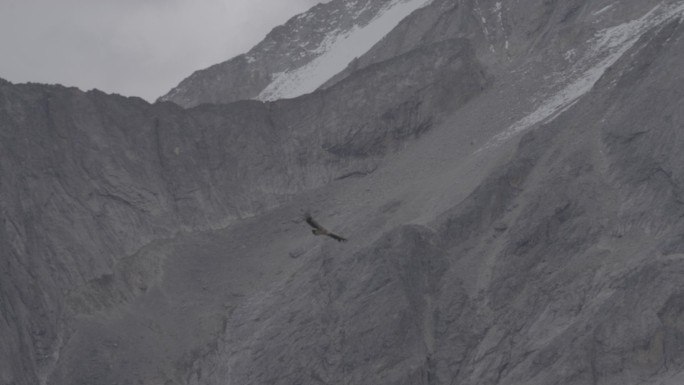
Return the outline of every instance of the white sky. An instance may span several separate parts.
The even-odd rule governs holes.
[[[27,82],[58,83],[87,90],[94,88],[128,96],[139,96],[151,101],[164,94],[194,71],[226,60],[248,50],[262,39],[275,26],[318,3],[330,0],[0,0],[0,77],[16,83]]]

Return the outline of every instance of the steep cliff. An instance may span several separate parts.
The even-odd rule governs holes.
[[[446,106],[461,105],[483,90],[487,81],[483,68],[477,62],[468,41],[456,40],[428,46],[379,64],[314,97],[270,103],[248,101],[225,105],[205,105],[186,111],[169,102],[151,105],[141,100],[54,86],[1,84],[0,91],[2,110],[2,238],[4,273],[2,296],[6,323],[2,326],[5,383],[35,383],[35,378],[47,378],[57,362],[64,362],[60,352],[71,336],[73,319],[128,302],[147,291],[159,277],[160,261],[141,251],[142,246],[178,236],[179,232],[222,228],[240,219],[263,212],[291,199],[294,195],[339,179],[372,173],[383,157],[429,130]],[[441,102],[457,85],[459,94],[451,103]],[[445,84],[443,76],[454,80]],[[384,96],[374,99],[375,91]]]
[[[160,383],[164,384],[327,383],[380,384],[602,384],[639,383],[680,384],[684,378],[684,337],[681,284],[683,276],[682,165],[684,34],[682,1],[519,1],[514,3],[463,0],[455,3],[435,1],[403,22],[354,66],[317,93],[275,102],[246,101],[189,108],[55,86],[0,84],[0,275],[0,383],[10,384]],[[322,224],[351,239],[343,244],[312,236],[300,214],[311,211]]]
[[[591,91],[557,117],[520,137],[492,141],[479,148],[457,147],[446,153],[437,144],[448,140],[452,126],[441,127],[425,139],[433,150],[429,175],[410,173],[418,180],[397,192],[385,190],[382,198],[366,191],[394,185],[408,165],[426,155],[424,146],[411,147],[398,162],[376,178],[340,194],[335,188],[322,193],[335,202],[335,208],[322,208],[358,245],[352,246],[325,245],[303,253],[306,262],[290,280],[238,306],[227,321],[223,340],[216,352],[200,361],[188,383],[267,383],[290,384],[305,382],[371,384],[562,384],[679,383],[683,380],[681,282],[684,271],[681,249],[683,225],[681,213],[682,162],[678,160],[684,122],[681,93],[684,31],[680,16],[650,29],[605,73]],[[495,96],[483,95],[455,116],[453,124],[469,122],[479,128],[497,119],[465,120],[469,115],[489,111]],[[445,211],[434,207],[447,201],[457,202]]]

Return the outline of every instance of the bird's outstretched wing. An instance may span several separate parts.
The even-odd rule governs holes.
[[[326,235],[340,242],[344,242],[348,240],[347,239],[336,234],[332,233],[326,229],[314,220],[310,214],[305,214],[305,221],[313,228],[312,232],[316,235]]]
[[[340,236],[333,233],[328,233],[327,235],[332,238],[338,241],[339,242],[345,242],[348,240],[345,238]]]
[[[305,219],[308,224],[315,229],[323,231],[327,231],[325,229],[312,218],[310,214],[306,214]]]

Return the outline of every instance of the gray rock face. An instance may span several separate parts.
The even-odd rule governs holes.
[[[267,95],[259,96],[280,74],[294,71],[305,66],[326,52],[329,44],[339,36],[343,36],[358,28],[363,28],[384,12],[387,8],[416,0],[333,0],[327,3],[318,4],[310,10],[291,19],[285,24],[274,29],[257,45],[246,54],[240,55],[227,61],[196,72],[184,80],[167,94],[161,97],[160,101],[171,101],[185,107],[190,107],[205,103],[227,103],[235,101],[252,99],[269,100],[274,99]]]
[[[551,122],[523,136],[514,152],[462,201],[426,226],[402,225],[354,250],[333,246],[311,254],[308,267],[298,270],[297,277],[262,300],[243,304],[227,327],[223,350],[193,377],[195,383],[215,383],[228,378],[231,382],[292,384],[316,380],[324,383],[399,384],[493,384],[680,383],[682,368],[680,283],[684,272],[680,253],[667,245],[680,243],[682,228],[677,177],[682,167],[657,170],[676,156],[682,122],[681,97],[667,91],[669,82],[683,78],[666,69],[681,67],[682,27],[679,19],[647,33],[581,102]],[[354,221],[359,237],[379,224]],[[365,218],[388,216],[384,210],[367,214]]]
[[[0,341],[0,384],[159,383],[163,384],[334,383],[373,384],[680,384],[684,378],[682,183],[684,30],[682,2],[528,1],[509,3],[464,1],[453,4],[437,1],[403,23],[352,70],[313,95],[268,103],[251,101],[183,109],[171,103],[156,103],[54,86],[0,84]],[[308,210],[325,226],[350,239],[342,244],[312,236],[300,216]]]
[[[294,195],[337,179],[368,174],[376,168],[383,156],[401,148],[430,129],[446,106],[461,105],[484,89],[487,80],[467,41],[454,41],[427,47],[369,68],[316,96],[271,103],[250,101],[224,105],[206,105],[186,111],[170,103],[150,105],[142,101],[60,87],[3,84],[0,88],[2,111],[2,189],[4,272],[10,285],[1,292],[7,310],[1,336],[8,342],[3,350],[5,383],[36,383],[36,379],[61,383],[94,383],[109,377],[136,381],[155,373],[155,364],[142,372],[125,367],[118,367],[132,377],[105,368],[98,348],[87,346],[101,339],[99,323],[86,318],[105,309],[121,306],[148,292],[165,270],[156,252],[144,253],[140,248],[161,239],[169,239],[181,232],[224,227],[238,219],[261,213],[291,199]],[[130,356],[146,355],[169,365],[183,358],[188,351],[153,344]],[[459,96],[448,105],[441,100],[458,86]],[[88,370],[82,368],[82,355],[89,356]],[[204,334],[198,349],[211,341]],[[211,322],[209,335],[217,332]],[[446,76],[458,83],[441,81]],[[373,91],[384,95],[373,99]],[[24,355],[10,355],[23,349]]]

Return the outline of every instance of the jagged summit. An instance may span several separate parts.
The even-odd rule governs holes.
[[[362,55],[394,28],[399,22],[413,11],[427,4],[432,0],[334,0],[327,3],[318,4],[308,11],[292,18],[284,24],[275,28],[257,45],[247,53],[194,73],[159,100],[170,101],[186,107],[194,106],[203,103],[224,103],[245,99],[273,100],[283,98],[289,98],[313,91],[347,66],[354,58]]]

